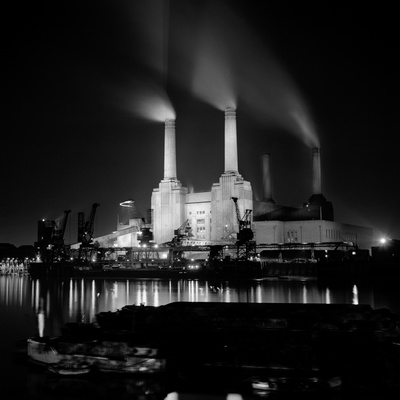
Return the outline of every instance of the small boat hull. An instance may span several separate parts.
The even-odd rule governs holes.
[[[72,353],[76,348],[76,343],[67,344],[63,342],[57,346],[57,339],[31,338],[27,340],[28,350],[28,356],[31,361],[48,367],[49,371],[61,375],[80,375],[89,373],[91,371],[121,373],[138,373],[149,374],[161,372],[165,369],[166,361],[159,357],[157,348],[145,346],[129,346],[125,343],[111,343],[108,348],[104,343],[85,347],[83,344],[80,353]],[[113,356],[95,354],[107,351],[107,348]],[[118,354],[115,349],[119,349]]]

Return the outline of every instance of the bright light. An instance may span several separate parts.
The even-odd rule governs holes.
[[[359,303],[358,293],[358,289],[356,285],[354,285],[352,291],[352,304],[354,305],[358,305]]]
[[[385,238],[381,238],[380,241],[381,244],[386,244],[387,243],[387,239]]]
[[[120,203],[120,206],[125,207],[127,207],[132,208],[134,203],[134,200],[130,199],[125,201],[124,201]]]
[[[235,393],[230,393],[228,394],[227,395],[226,400],[243,400],[243,398],[241,394]]]
[[[178,400],[179,398],[179,396],[177,392],[170,392],[172,393],[168,393],[164,400]]]

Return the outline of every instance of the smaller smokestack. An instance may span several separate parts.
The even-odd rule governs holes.
[[[164,159],[164,180],[173,180],[177,178],[176,165],[176,145],[175,120],[171,119],[167,119],[165,122],[165,136]]]
[[[236,113],[236,109],[229,107],[225,111],[225,155],[225,173],[238,173],[238,163],[237,140]]]
[[[316,147],[312,148],[313,171],[313,182],[312,193],[315,194],[320,194],[322,193],[321,188],[321,170],[320,153],[320,149]]]
[[[271,154],[267,153],[262,156],[262,162],[263,184],[263,200],[273,201],[272,196],[271,172],[270,167],[270,155]]]

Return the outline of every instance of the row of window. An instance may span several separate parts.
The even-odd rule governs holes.
[[[206,214],[206,212],[204,211],[196,211],[196,213],[197,215],[202,214]],[[189,215],[192,215],[192,212],[189,212]],[[211,215],[211,210],[210,213]]]
[[[341,240],[341,236],[340,231],[335,230],[331,229],[326,229],[326,235],[327,239],[337,240]]]

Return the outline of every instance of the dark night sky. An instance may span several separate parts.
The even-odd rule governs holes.
[[[92,203],[98,202],[95,236],[116,230],[119,202],[132,197],[143,217],[150,206],[151,191],[163,178],[163,112],[159,111],[162,100],[169,100],[176,112],[178,177],[184,185],[197,191],[208,191],[223,171],[223,110],[216,108],[235,103],[237,110],[240,173],[251,182],[256,196],[261,195],[261,155],[268,151],[271,155],[274,199],[281,204],[299,206],[311,196],[311,149],[314,132],[321,146],[322,186],[324,197],[333,202],[336,221],[371,227],[377,235],[400,239],[400,160],[397,140],[399,133],[399,78],[397,13],[392,2],[367,3],[363,2],[232,1],[146,0],[40,1],[12,2],[3,8],[2,91],[6,106],[2,117],[0,241],[17,245],[32,244],[36,240],[37,222],[40,218],[57,219],[67,208],[72,210],[66,236],[67,242],[75,242],[77,213],[83,210],[88,217]]]

